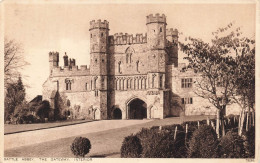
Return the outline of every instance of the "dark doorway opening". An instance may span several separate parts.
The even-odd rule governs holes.
[[[113,119],[122,119],[122,113],[120,109],[118,108],[116,108],[113,112]]]
[[[147,118],[147,106],[145,102],[139,99],[134,99],[134,100],[130,102],[129,107],[129,119],[142,119]]]

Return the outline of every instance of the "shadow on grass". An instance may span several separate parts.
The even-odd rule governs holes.
[[[103,154],[92,155],[89,157],[94,158],[103,158],[115,155],[120,155],[120,153],[118,152],[113,152],[115,153]],[[120,157],[121,156],[117,157],[120,158]]]

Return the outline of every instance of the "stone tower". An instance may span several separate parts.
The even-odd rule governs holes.
[[[105,20],[103,22],[100,20],[94,21],[94,20],[90,22],[90,30],[89,28],[90,34],[90,75],[92,76],[91,83],[91,90],[93,91],[93,95],[96,99],[96,103],[93,107],[95,111],[100,112],[100,117],[95,117],[95,119],[107,119],[107,104],[108,76],[108,44],[109,28],[109,24],[110,23]],[[99,113],[94,114],[98,116],[99,114]]]
[[[156,89],[164,89],[165,74],[166,68],[166,50],[165,52],[166,44],[166,27],[167,23],[166,22],[166,18],[164,14],[163,13],[161,17],[158,13],[154,17],[151,13],[151,15],[147,16],[147,22],[146,20],[147,29],[147,33],[148,61],[148,73],[149,88]]]
[[[175,66],[173,67],[178,67],[178,31],[177,29],[173,30],[173,28],[171,28],[166,30],[166,36],[168,41],[168,45],[167,49],[169,53],[169,59],[168,64],[172,64]]]
[[[59,66],[59,53],[57,52],[49,52],[49,61],[50,67],[49,65],[50,71],[50,76],[52,73],[54,68],[60,67]]]

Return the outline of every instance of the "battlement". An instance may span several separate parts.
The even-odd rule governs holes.
[[[153,14],[148,15],[147,18],[146,24],[155,23],[165,23],[166,25],[166,17],[163,13],[161,17],[159,13],[157,13],[157,15],[156,13],[154,17]]]
[[[52,62],[59,62],[59,52],[49,52],[49,61]]]
[[[90,21],[90,29],[88,30],[97,29],[109,29],[109,22],[105,20],[102,22],[100,19],[96,21],[94,20]]]
[[[166,29],[166,36],[178,36],[178,30],[176,29],[173,30],[173,28],[169,28],[171,29]]]
[[[120,33],[116,33],[112,36],[109,36],[109,41],[110,45],[119,45],[134,44],[138,44],[147,43],[147,35],[145,32],[145,35],[141,34],[136,34],[136,37],[133,36],[133,34],[124,33],[126,34]]]
[[[90,69],[86,66],[88,65],[81,65],[80,68],[77,66],[72,66],[58,67],[54,68],[52,74],[53,77],[62,76],[78,76],[89,75],[90,73]]]

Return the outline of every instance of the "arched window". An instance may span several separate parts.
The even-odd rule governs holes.
[[[65,81],[66,86],[66,90],[71,90],[71,80],[67,79]]]
[[[101,86],[103,90],[104,88],[104,86],[105,82],[104,84],[105,79],[104,76],[102,76],[101,81]]]
[[[67,100],[67,106],[70,107],[70,100]]]
[[[118,64],[118,71],[121,75],[122,72],[121,71],[121,61],[119,61]]]
[[[97,77],[95,77],[94,82],[94,89],[96,89],[97,81]]]
[[[155,73],[152,77],[152,88],[156,87],[155,86],[155,75],[156,77]]]
[[[160,32],[162,32],[162,27],[160,27]]]
[[[126,63],[128,63],[129,54],[126,54]]]
[[[101,33],[101,37],[103,37],[103,33]]]
[[[136,64],[136,71],[139,72],[139,61],[137,61]]]
[[[163,76],[161,74],[160,79],[160,88],[162,88],[163,82]]]
[[[125,52],[126,54],[126,63],[131,63],[132,61],[132,54],[134,53],[134,49],[132,47],[128,47]]]

